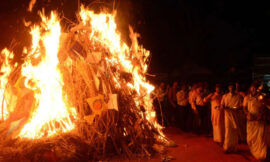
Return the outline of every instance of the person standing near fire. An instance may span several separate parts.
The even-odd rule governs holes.
[[[184,131],[186,130],[186,121],[187,117],[188,101],[188,96],[187,87],[184,83],[183,85],[182,83],[180,91],[178,91],[176,95],[177,101],[177,124],[180,129]]]
[[[221,146],[222,146],[224,139],[225,130],[224,125],[224,110],[220,108],[221,104],[222,97],[221,86],[220,84],[217,84],[214,93],[210,93],[207,97],[204,98],[204,102],[206,102],[210,101],[211,103],[211,118],[213,133],[213,140]]]
[[[155,107],[156,107],[157,116],[159,123],[163,125],[167,125],[167,116],[164,114],[168,114],[165,112],[169,110],[166,109],[168,109],[165,102],[166,98],[167,94],[168,95],[169,88],[168,86],[165,90],[165,83],[163,82],[161,82],[159,86],[156,90],[156,95],[158,103],[157,103]]]
[[[266,119],[264,115],[266,113],[264,113],[266,109],[265,105],[259,100],[259,96],[257,92],[257,88],[256,84],[252,84],[250,88],[250,92],[244,99],[243,105],[244,111],[247,117],[247,142],[250,149],[251,154],[257,159],[259,160],[263,160],[266,158],[267,150],[266,138],[265,137]]]
[[[242,108],[241,110],[240,108],[239,113],[239,120],[240,136],[240,142],[245,143],[246,143],[246,122],[247,124],[246,116]],[[237,81],[235,84],[236,90],[235,88],[235,93],[241,95],[243,98],[247,95],[242,91],[241,90],[240,85]]]
[[[225,137],[223,147],[225,153],[229,153],[236,152],[238,144],[240,131],[239,126],[239,109],[243,108],[242,107],[242,105],[243,97],[240,95],[235,93],[235,84],[229,84],[228,88],[229,92],[224,95],[223,96],[221,102],[221,106],[224,110],[225,116]]]
[[[191,101],[191,106],[194,113],[195,129],[195,133],[199,133],[199,134],[203,133],[207,133],[206,130],[207,130],[206,115],[206,106],[204,101],[203,100],[204,96],[203,95],[203,86],[200,84],[198,84],[196,89],[193,93]]]

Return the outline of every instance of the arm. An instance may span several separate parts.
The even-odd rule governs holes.
[[[270,99],[269,98],[267,99],[263,99],[262,102],[266,107],[267,108],[270,110]]]
[[[179,103],[180,100],[181,102],[182,97],[181,99],[181,94],[182,93],[178,92],[176,94],[177,103]]]
[[[209,101],[213,96],[215,94],[212,93],[210,94],[202,100],[204,101],[202,102],[206,102],[205,103]]]
[[[223,95],[222,98],[220,107],[224,109],[225,107],[225,95]]]
[[[191,99],[191,107],[196,114],[198,112],[196,106],[196,99],[197,98],[193,97]]]
[[[159,97],[163,97],[168,93],[164,92],[165,93],[160,92]]]
[[[242,107],[243,105],[243,110],[246,115],[248,115],[248,109],[247,108],[248,104],[247,103],[248,99],[249,98],[245,97],[243,103]]]

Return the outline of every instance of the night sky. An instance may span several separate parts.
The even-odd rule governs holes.
[[[124,40],[128,35],[128,23],[141,35],[140,42],[145,48],[150,50],[152,54],[150,69],[150,73],[156,74],[163,73],[180,73],[186,69],[203,69],[200,73],[211,73],[211,75],[217,77],[226,75],[230,71],[240,71],[246,78],[250,78],[252,69],[252,59],[254,54],[270,52],[269,44],[270,16],[270,9],[266,2],[256,1],[246,1],[242,2],[226,0],[209,0],[205,1],[191,0],[116,0],[115,6],[118,14],[117,20],[119,24],[119,29],[122,33]],[[25,28],[22,22],[23,18],[27,20],[38,18],[26,12],[27,7],[30,0],[13,0],[11,1],[2,1],[0,7],[0,47],[8,46],[12,39],[19,40],[23,44],[27,43],[29,29]],[[44,7],[47,12],[51,9],[57,9],[63,15],[75,21],[75,13],[78,7],[77,0],[51,0],[50,4],[47,0],[38,0],[37,5],[34,9],[34,12]],[[112,2],[105,0],[103,6],[112,6]],[[91,1],[80,0],[86,4],[90,4]],[[94,8],[99,4],[90,5]],[[20,48],[17,49],[19,54]]]

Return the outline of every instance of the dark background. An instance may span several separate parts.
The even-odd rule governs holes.
[[[269,46],[270,12],[267,2],[257,1],[203,0],[138,0],[94,1],[81,0],[81,2],[95,9],[100,6],[112,8],[113,5],[117,10],[117,19],[123,39],[128,41],[128,23],[141,35],[140,42],[145,48],[150,50],[152,54],[151,62],[149,72],[156,75],[160,80],[165,79],[209,80],[221,81],[233,79],[243,81],[250,81],[252,77],[253,58],[254,54],[261,53],[268,55],[270,50]],[[32,14],[26,11],[30,0],[13,0],[0,2],[0,47],[2,48],[9,45],[12,39],[20,42],[15,51],[18,56],[22,47],[29,42],[28,28],[24,27],[23,23],[23,19],[28,20],[37,21],[38,17],[35,13],[43,7],[47,11],[53,9],[57,9],[61,14],[73,21],[76,21],[75,14],[78,8],[78,1],[74,0],[38,0]],[[62,24],[68,24],[63,18]]]

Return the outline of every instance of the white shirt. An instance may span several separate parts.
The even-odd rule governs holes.
[[[166,90],[165,92],[162,88],[159,87],[156,92],[157,99],[161,102],[164,101],[164,98],[167,93],[166,94]]]
[[[186,91],[182,90],[181,90],[177,92],[176,96],[177,100],[177,104],[180,106],[187,106],[188,102],[188,93]]]
[[[225,107],[232,108],[236,107],[238,108],[242,106],[243,97],[239,94],[238,94],[226,93],[228,94],[224,94],[222,98],[221,105]]]
[[[248,112],[254,115],[258,115],[258,114],[262,113],[262,111],[264,107],[264,106],[257,98],[250,95],[246,96],[244,99],[243,106],[246,107],[247,107]]]

